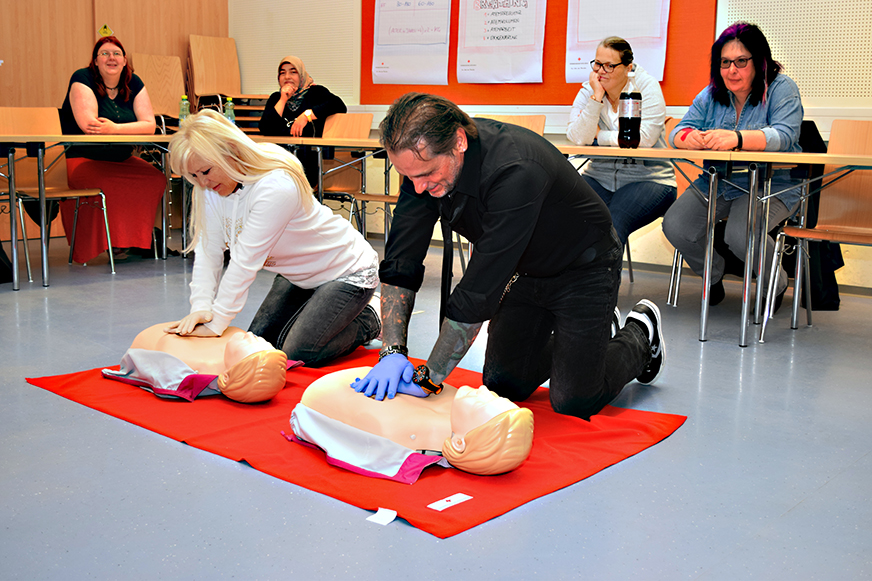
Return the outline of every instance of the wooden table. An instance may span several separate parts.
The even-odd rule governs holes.
[[[44,158],[47,143],[59,143],[63,145],[82,144],[114,144],[156,146],[161,150],[162,162],[167,182],[162,205],[162,258],[167,259],[167,213],[166,206],[170,184],[170,174],[166,147],[171,137],[164,135],[0,135],[0,145],[5,152],[9,162],[10,209],[12,248],[13,282],[13,290],[19,290],[16,214],[17,196],[14,186],[14,152],[17,147],[35,148],[39,175],[40,229],[42,276],[43,286],[49,287],[48,256],[48,230],[46,222],[46,210],[44,176]]]

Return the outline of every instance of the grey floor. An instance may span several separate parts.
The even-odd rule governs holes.
[[[635,284],[623,279],[620,304],[625,313],[639,298],[650,297],[662,305],[668,365],[657,387],[627,386],[615,405],[687,415],[687,423],[664,442],[607,470],[449,539],[440,540],[399,520],[383,527],[365,520],[371,513],[267,476],[248,467],[181,444],[26,384],[25,377],[67,373],[117,363],[137,332],[149,325],[178,318],[186,312],[191,263],[180,258],[122,263],[111,277],[103,257],[86,267],[66,265],[66,243],[53,241],[50,288],[26,281],[19,292],[0,284],[0,332],[3,348],[0,382],[0,576],[4,579],[642,579],[872,579],[872,331],[871,298],[843,294],[840,312],[815,312],[815,327],[789,331],[785,314],[780,312],[765,344],[737,347],[740,283],[728,281],[726,302],[712,309],[709,342],[698,342],[699,281],[685,276],[680,308],[665,307],[667,276],[637,271]],[[439,252],[433,251],[411,329],[411,354],[426,357],[436,333]],[[271,280],[262,271],[236,324],[247,327]],[[480,370],[485,337],[481,337],[462,366]]]

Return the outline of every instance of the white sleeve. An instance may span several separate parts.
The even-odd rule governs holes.
[[[300,193],[295,184],[289,177],[273,173],[266,176],[251,186],[250,198],[240,210],[237,222],[241,219],[243,226],[232,249],[230,262],[221,280],[213,305],[213,320],[206,325],[213,331],[221,335],[245,304],[250,286],[295,214],[301,211]]]
[[[195,256],[190,286],[191,292],[191,312],[202,311],[212,311],[213,302],[223,266],[225,239],[222,227],[223,213],[219,203],[214,198],[218,195],[206,192],[204,196],[204,220],[205,230],[201,234],[195,249]]]
[[[589,83],[584,83],[574,101],[570,114],[570,118],[566,134],[570,141],[578,145],[591,145],[596,137],[600,145],[605,145],[597,134],[598,122],[607,97],[603,96],[603,102],[594,101],[591,97],[593,93]]]

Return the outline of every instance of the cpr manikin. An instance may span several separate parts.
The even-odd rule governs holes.
[[[363,396],[348,387],[351,382],[367,373],[370,368],[362,367],[335,372],[318,379],[307,388],[291,417],[291,424],[296,436],[321,448],[340,465],[347,467],[363,467],[363,472],[379,472],[382,477],[389,477],[394,468],[383,465],[382,460],[396,452],[406,461],[411,453],[430,455],[440,452],[450,465],[465,471],[482,475],[498,474],[513,470],[525,461],[531,451],[533,432],[533,416],[531,411],[493,393],[483,386],[478,389],[445,385],[441,393],[422,398],[403,394],[381,401]],[[398,452],[395,445],[401,446],[404,451]],[[385,446],[384,440],[394,443]]]
[[[187,399],[217,391],[236,401],[250,403],[269,400],[283,388],[286,380],[287,356],[263,339],[236,327],[228,327],[220,337],[187,337],[165,332],[168,322],[147,328],[136,337],[122,360],[121,371],[103,370],[104,376],[136,384],[151,390],[157,395],[181,397]]]

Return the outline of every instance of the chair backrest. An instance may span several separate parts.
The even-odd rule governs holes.
[[[872,235],[872,170],[858,170],[828,186],[821,192],[817,228],[837,229],[844,228],[867,230]],[[844,120],[833,121],[831,129],[827,152],[831,154],[853,154],[872,155],[872,121]],[[827,165],[824,172],[834,171],[839,166]]]
[[[235,41],[233,38],[190,35],[189,40],[188,69],[189,76],[188,85],[193,97],[198,99],[205,95],[236,95],[241,94],[241,82],[239,64]]]
[[[332,115],[326,119],[324,126],[323,137],[337,139],[361,139],[369,137],[371,130],[373,114],[367,113],[341,113]],[[365,167],[362,162],[330,174],[323,181],[324,192],[345,192],[352,193],[361,191],[363,182],[360,168]],[[324,160],[322,167],[325,171],[351,161],[353,157],[350,152],[336,152],[334,159]]]
[[[131,53],[131,60],[137,75],[141,78],[147,89],[155,114],[178,119],[181,96],[186,94],[181,62],[179,56],[152,55],[141,53]]]
[[[546,115],[488,115],[477,116],[502,122],[517,125],[528,129],[540,135],[544,135],[546,119]]]
[[[61,135],[61,129],[58,109],[53,107],[0,107],[0,133],[11,135]],[[66,162],[60,148],[47,149],[54,143],[46,143],[45,167],[47,168],[61,153],[60,158],[45,174],[45,186],[47,190],[68,190]],[[15,173],[16,189],[30,193],[38,190],[37,159],[28,157],[15,162]],[[8,179],[0,177],[0,189],[8,190]],[[23,149],[17,149],[16,159],[23,155]]]
[[[673,149],[673,147],[669,142],[668,138],[673,129],[677,126],[681,119],[668,116],[665,121],[665,133],[667,141],[667,147]],[[690,186],[690,182],[676,169],[675,174],[678,195],[680,195]],[[699,168],[686,164],[681,164],[681,168],[690,180],[694,180],[703,172]],[[702,160],[691,160],[696,162],[698,165],[702,165]]]

